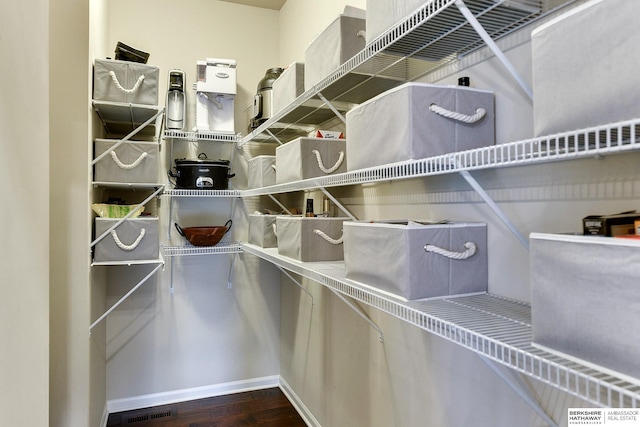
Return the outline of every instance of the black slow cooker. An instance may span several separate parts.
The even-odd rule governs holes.
[[[181,189],[225,190],[228,189],[228,180],[236,174],[230,174],[230,161],[226,160],[220,160],[214,161],[206,159],[206,155],[201,154],[198,160],[182,159],[175,159],[175,172],[169,170],[168,175],[175,180],[174,184],[176,188]]]

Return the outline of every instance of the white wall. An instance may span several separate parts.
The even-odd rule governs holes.
[[[168,258],[165,270],[140,288],[107,318],[107,398],[112,409],[139,405],[141,401],[154,403],[200,393],[215,393],[216,386],[279,374],[279,288],[276,270],[244,255],[236,255],[232,290],[227,287],[232,255]],[[278,66],[278,15],[276,11],[213,1],[192,0],[181,2],[177,13],[175,0],[109,0],[108,44],[112,50],[119,41],[150,53],[149,63],[160,67],[160,103],[164,106],[168,71],[174,68],[182,69],[187,74],[188,130],[194,125],[195,92],[191,88],[196,73],[196,61],[209,57],[235,59],[237,63],[236,132],[247,134],[244,109],[250,105],[266,69]],[[167,230],[171,227],[171,244],[183,244],[184,240],[173,230],[173,221],[185,226],[224,224],[231,214],[231,199],[174,200],[162,196],[160,201],[161,241],[168,241]],[[246,164],[242,159],[243,153],[228,143],[193,143],[175,140],[173,157],[193,157],[203,150],[212,158],[232,159],[232,171],[238,174],[229,181],[238,189],[246,186]],[[107,305],[113,304],[137,282],[150,268],[109,268]],[[246,239],[245,202],[236,200],[232,239]],[[161,182],[165,182],[169,164],[170,140],[162,143]],[[172,202],[174,216],[169,224],[169,207]],[[174,294],[169,292],[173,277]]]
[[[3,288],[3,295],[0,299],[0,338],[2,345],[0,352],[0,411],[3,425],[23,425],[27,422],[34,425],[48,425],[49,375],[49,228],[48,217],[49,127],[48,104],[49,96],[48,63],[49,6],[47,0],[11,0],[3,4],[5,10],[11,12],[1,14],[0,22],[0,123],[2,134],[0,145],[0,157],[3,161],[0,178],[4,184],[0,190],[3,207],[0,214],[0,231],[3,237],[3,244],[0,250],[0,282]],[[36,173],[25,173],[28,168]]]

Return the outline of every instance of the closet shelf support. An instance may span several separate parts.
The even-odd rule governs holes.
[[[330,200],[342,211],[353,221],[357,221],[357,218],[341,203],[323,187],[318,187],[322,192]]]
[[[279,270],[284,274],[295,284],[305,293],[311,298],[312,304],[313,305],[315,304],[314,299],[312,295],[308,290],[304,288],[300,282],[295,278],[286,270],[280,266],[274,264],[278,269]]]
[[[317,95],[332,111],[342,122],[346,124],[346,119],[335,107],[322,93],[318,91]]]
[[[458,0],[454,3],[465,18],[484,42],[490,49],[502,64],[517,82],[529,98],[531,100],[533,100],[533,93],[530,87],[520,75],[511,62],[507,58],[483,27],[466,5],[463,0]]]
[[[288,215],[292,216],[293,214],[276,198],[271,194],[268,194],[268,195],[284,212]]]
[[[103,320],[114,310],[132,294],[140,287],[150,278],[157,273],[160,269],[164,267],[164,259],[148,274],[137,284],[128,292],[122,297],[110,308],[102,315],[95,321],[89,326],[89,332]]]
[[[279,139],[267,128],[266,130],[265,128],[265,132],[267,132],[271,138],[273,138],[279,145],[283,145],[283,142]]]
[[[380,327],[370,319],[362,309],[354,304],[350,301],[344,296],[334,289],[328,288],[330,291],[342,301],[357,314],[364,320],[374,329],[378,332],[379,338],[380,343],[384,343],[384,338],[383,333]]]
[[[529,243],[527,238],[519,231],[502,210],[467,170],[460,170],[459,173],[469,184],[507,227],[511,232],[520,242],[526,250],[529,250]]]
[[[516,374],[504,367],[498,365],[494,362],[483,355],[479,355],[479,358],[506,384],[523,400],[551,427],[559,427],[557,423],[547,414],[539,404],[524,381]]]

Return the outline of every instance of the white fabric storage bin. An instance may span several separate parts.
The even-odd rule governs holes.
[[[159,144],[155,142],[131,141],[126,141],[97,162],[94,166],[94,181],[101,182],[128,183],[157,183],[159,179],[158,175],[159,161]],[[113,139],[96,139],[94,142],[94,154],[96,158],[120,141]]]
[[[606,369],[640,379],[640,329],[636,327],[640,319],[640,241],[624,238],[592,236],[531,233],[530,238],[530,259],[532,299],[532,327],[534,344],[547,350],[592,363]]]
[[[249,222],[248,243],[256,245],[265,248],[272,248],[277,247],[277,239],[275,229],[277,215],[255,214],[249,214]]]
[[[312,41],[305,51],[304,88],[308,90],[335,71],[345,62],[359,52],[365,47],[365,38],[363,32],[366,26],[366,19],[342,14],[338,17],[321,33]]]
[[[534,133],[539,136],[589,127],[640,117],[640,76],[636,69],[640,55],[640,33],[637,29],[636,17],[640,14],[640,2],[624,0],[589,1],[532,31],[532,57],[534,104]]]
[[[260,188],[276,184],[276,176],[275,165],[276,157],[272,155],[261,155],[253,158],[248,161],[248,188]]]
[[[158,217],[141,217],[133,219],[128,219],[112,231],[94,246],[94,262],[126,261],[145,260],[154,260],[159,258]],[[112,226],[120,220],[118,219],[102,218],[95,218],[95,238],[99,237]]]
[[[363,222],[345,222],[344,227],[344,254],[346,278],[369,286],[402,299],[409,300],[446,296],[487,292],[488,280],[487,236],[486,223],[446,223],[430,224],[412,221],[384,222]],[[428,245],[429,252],[424,248]]]
[[[347,172],[346,147],[346,139],[338,139],[302,137],[277,147],[275,151],[276,161],[276,183],[283,183]]]
[[[349,218],[331,218],[321,217],[313,218],[293,216],[278,216],[276,220],[277,245],[279,254],[304,262],[327,261],[337,261],[343,259],[343,246],[342,242],[343,224]]]
[[[459,86],[449,86],[420,83],[407,83],[385,92],[350,110],[346,115],[348,171],[396,162],[429,157],[495,144],[494,107],[494,96],[492,92]]]
[[[93,99],[104,101],[149,105],[158,105],[158,89],[159,67],[133,62],[95,58],[94,65]]]
[[[298,62],[294,62],[286,68],[283,72],[272,84],[272,96],[273,114],[278,112],[290,104],[299,96],[304,92],[304,63]]]

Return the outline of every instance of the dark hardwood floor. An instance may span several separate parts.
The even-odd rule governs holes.
[[[111,414],[110,413],[106,427],[119,427],[123,426],[136,427],[233,427],[240,426],[305,427],[306,424],[279,388],[266,389],[221,396]]]

